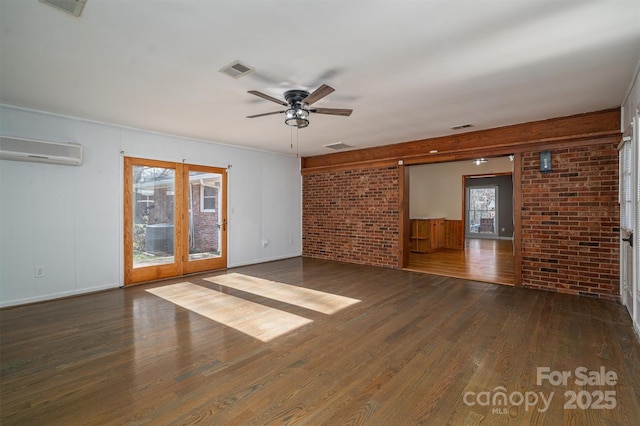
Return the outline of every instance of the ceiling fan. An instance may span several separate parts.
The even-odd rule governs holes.
[[[289,90],[284,93],[284,97],[287,101],[278,99],[258,91],[247,91],[251,94],[287,107],[285,110],[271,112],[247,116],[247,118],[253,118],[276,114],[285,113],[285,124],[293,127],[302,128],[309,126],[309,113],[313,113],[333,115],[350,116],[353,110],[349,109],[323,108],[310,108],[311,105],[335,91],[335,89],[323,83],[320,87],[311,93],[304,90]]]

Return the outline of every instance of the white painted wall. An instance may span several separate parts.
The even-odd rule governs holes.
[[[123,200],[123,165],[121,151],[130,156],[223,167],[231,166],[228,175],[228,263],[230,267],[297,256],[301,255],[301,182],[299,158],[138,130],[0,105],[0,134],[7,136],[52,141],[75,142],[84,145],[85,163],[79,167],[0,160],[0,306],[8,306],[121,286],[123,278]],[[44,277],[34,278],[35,266],[44,266]]]
[[[621,128],[623,132],[629,127],[638,109],[640,109],[640,62],[636,67],[636,73],[635,78],[629,89],[629,90],[622,106],[621,123]]]
[[[452,220],[462,220],[462,203],[464,194],[462,176],[467,175],[496,173],[513,171],[513,164],[507,156],[497,158],[489,158],[487,163],[476,165],[468,161],[461,161],[410,166],[410,217],[426,217],[439,218],[443,217]]]

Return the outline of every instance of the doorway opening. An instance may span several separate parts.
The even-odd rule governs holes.
[[[409,254],[406,269],[425,273],[507,285],[515,285],[514,213],[513,157],[505,156],[490,159],[480,165],[467,161],[426,164],[409,167],[409,197],[410,225],[408,246]],[[430,229],[428,235],[423,229]],[[434,244],[434,238],[441,243]]]

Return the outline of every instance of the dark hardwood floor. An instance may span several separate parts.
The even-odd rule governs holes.
[[[515,285],[515,257],[513,251],[513,244],[511,240],[501,240],[470,238],[466,238],[464,250],[454,249],[443,249],[429,253],[411,253],[407,270],[470,280],[508,285]]]
[[[512,424],[637,425],[640,418],[640,348],[627,313],[620,304],[588,298],[469,281],[426,274],[301,258],[297,258],[235,269],[2,310],[0,314],[0,423],[4,425],[278,424],[465,425]],[[609,374],[609,383],[580,385],[580,367]],[[553,378],[567,370],[571,375],[564,384],[539,378],[538,368],[547,369]],[[305,318],[288,331],[286,318]],[[156,295],[146,290],[167,286]],[[268,334],[276,326],[285,333]],[[292,285],[317,291],[297,290]],[[573,391],[579,399],[571,401]]]

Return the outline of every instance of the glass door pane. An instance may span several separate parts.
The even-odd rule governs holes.
[[[142,166],[133,166],[133,268],[175,263],[175,245],[174,240],[175,228],[174,224],[175,210],[175,170],[170,168]]]
[[[222,169],[203,166],[185,165],[185,189],[186,199],[184,203],[184,209],[187,213],[185,234],[183,241],[188,250],[187,262],[184,266],[184,272],[189,273],[222,268],[226,268],[226,232],[227,228],[226,215],[226,170]]]
[[[182,241],[180,237],[180,217],[177,213],[181,197],[180,190],[180,164],[127,157],[124,157],[124,285],[170,277],[181,274],[180,254]]]
[[[497,235],[497,217],[496,213],[497,199],[497,187],[493,186],[491,187],[469,187],[467,190],[467,235],[472,236],[493,236]]]
[[[222,222],[221,218],[222,184],[222,175],[217,173],[210,173],[194,171],[189,171],[189,260],[196,260],[220,257],[221,253],[221,232]]]

